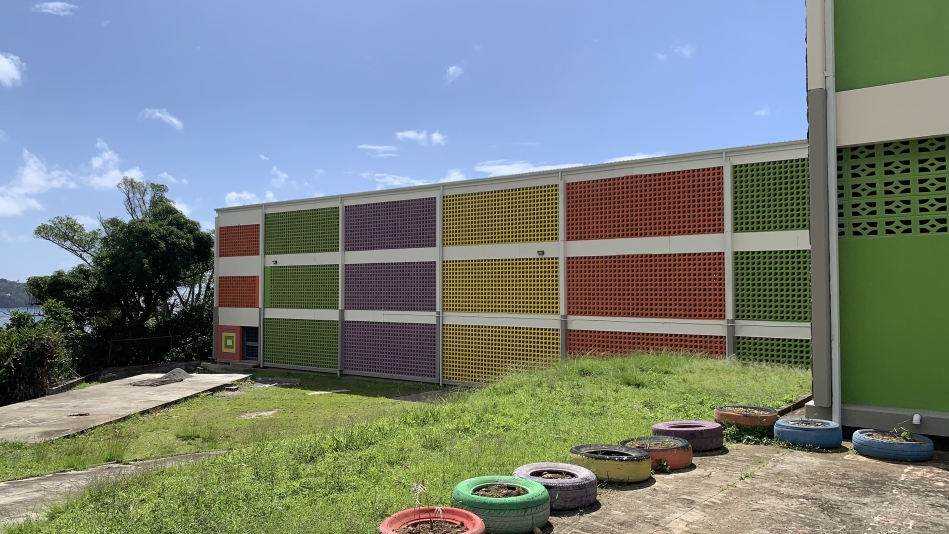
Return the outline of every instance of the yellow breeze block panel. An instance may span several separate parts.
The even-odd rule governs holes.
[[[559,211],[558,185],[550,185],[506,190],[444,196],[443,215],[443,246],[462,246],[494,244],[558,241],[559,237],[558,215]]]
[[[450,381],[467,382],[485,382],[516,371],[549,367],[560,360],[560,331],[556,329],[461,325],[443,325],[443,378]]]
[[[559,315],[559,258],[523,258],[522,259],[445,261],[443,265],[443,310],[449,312],[540,314]]]

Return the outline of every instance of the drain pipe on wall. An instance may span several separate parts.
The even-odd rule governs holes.
[[[827,145],[828,185],[830,285],[831,355],[832,411],[832,420],[841,425],[841,380],[840,345],[839,269],[837,207],[837,144],[834,27],[834,1],[828,0],[824,2],[824,16],[825,84],[827,96]]]

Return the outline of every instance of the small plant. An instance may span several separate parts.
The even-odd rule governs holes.
[[[663,472],[667,473],[671,473],[671,469],[668,463],[665,459],[659,459],[658,462],[658,469]]]
[[[421,520],[422,499],[424,496],[425,507],[430,507],[430,499],[429,494],[425,485],[425,480],[421,479],[413,484],[412,490],[415,502],[415,507],[418,511],[419,520]],[[428,517],[430,531],[434,531],[435,516],[436,514],[441,522],[444,518],[444,513],[441,507],[435,507],[435,515]]]

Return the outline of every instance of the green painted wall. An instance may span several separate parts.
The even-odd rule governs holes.
[[[836,0],[834,5],[836,89],[842,91],[949,75],[949,0]]]
[[[839,241],[842,399],[845,404],[865,405],[949,412],[949,234],[845,239]]]

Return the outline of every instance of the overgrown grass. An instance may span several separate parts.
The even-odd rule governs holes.
[[[120,462],[219,449],[234,449],[274,440],[310,434],[363,418],[370,418],[404,408],[407,403],[391,400],[385,397],[410,394],[432,389],[429,385],[269,371],[259,371],[256,375],[300,378],[300,384],[290,387],[253,387],[242,383],[240,395],[205,394],[148,415],[135,415],[123,421],[94,429],[79,436],[34,444],[0,442],[0,480],[7,480],[72,469],[80,469],[111,461]],[[278,410],[273,416],[254,419],[238,419],[242,412]],[[349,393],[326,395],[306,395],[311,391],[349,389]]]
[[[625,438],[648,434],[654,422],[679,419],[711,419],[713,407],[728,404],[745,404],[775,407],[794,400],[809,389],[810,375],[806,370],[683,357],[663,354],[601,361],[575,360],[544,371],[516,374],[484,388],[450,398],[446,401],[293,439],[262,444],[196,464],[169,469],[98,488],[52,511],[46,521],[12,528],[13,533],[64,532],[267,532],[372,533],[385,516],[414,504],[410,489],[414,481],[425,479],[434,505],[448,505],[451,488],[459,481],[476,475],[508,474],[521,464],[540,461],[566,461],[570,446],[585,443],[615,443]]]

